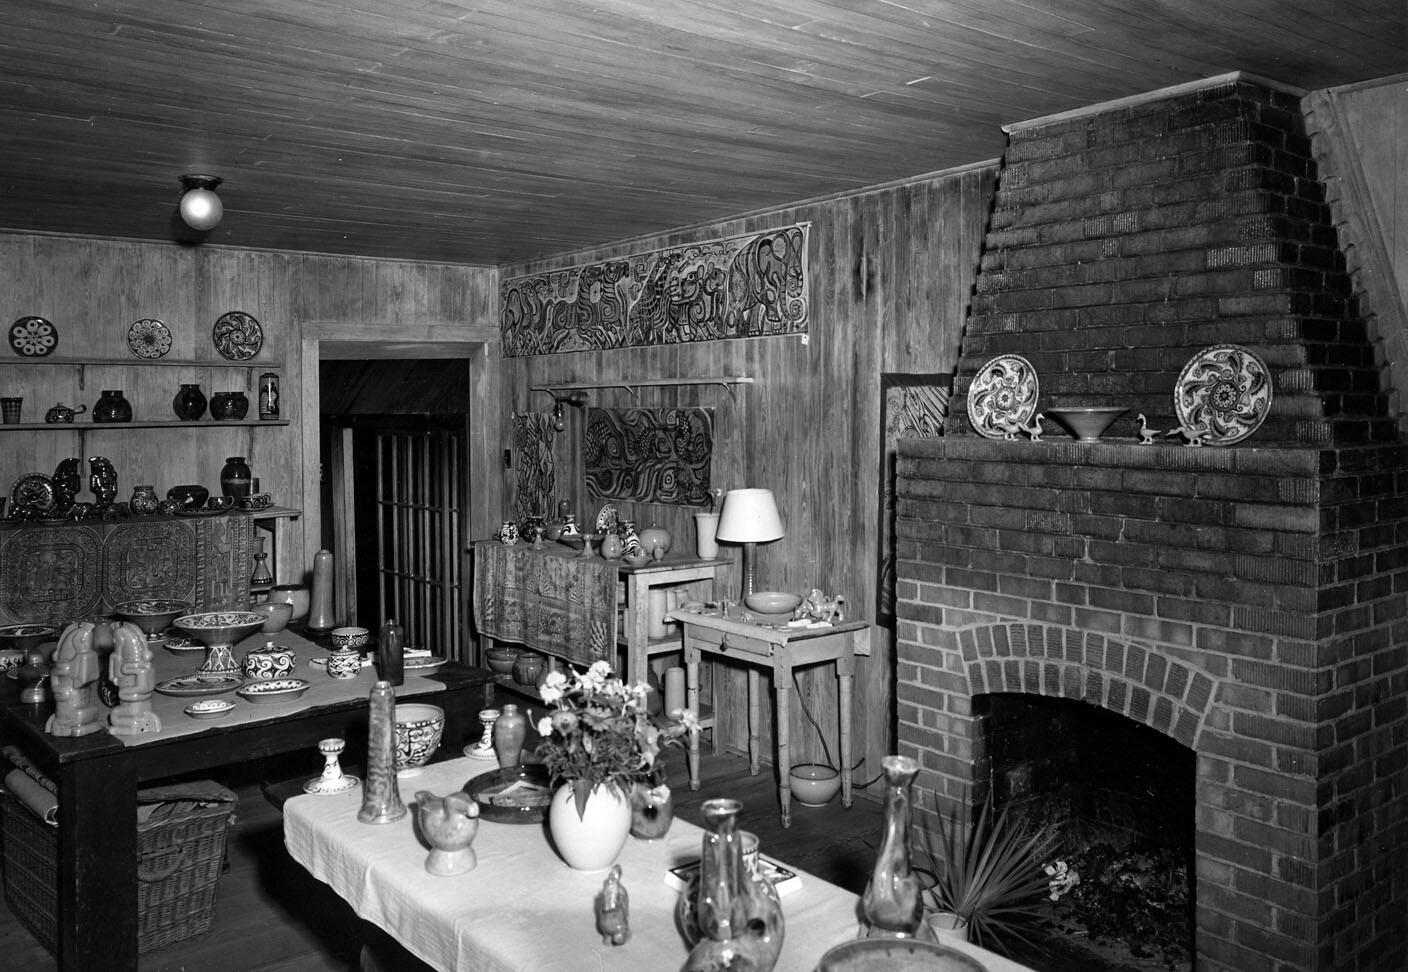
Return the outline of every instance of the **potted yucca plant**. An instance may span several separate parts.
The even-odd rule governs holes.
[[[1026,939],[1020,926],[1042,915],[1042,899],[1049,894],[1050,879],[1044,868],[1053,854],[1054,832],[1004,808],[995,813],[985,801],[975,824],[969,825],[966,813],[951,821],[942,812],[936,813],[936,830],[923,832],[933,869],[917,868],[930,884],[924,892],[928,909],[936,915],[949,914],[955,927],[966,931],[966,937],[976,945],[1005,950],[1003,939]]]

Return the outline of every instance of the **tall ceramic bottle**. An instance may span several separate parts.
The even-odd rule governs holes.
[[[380,677],[394,686],[402,685],[404,681],[404,631],[393,618],[384,624],[379,632],[378,659]]]
[[[729,967],[769,972],[775,966],[784,941],[784,918],[777,892],[769,880],[749,874],[743,863],[742,839],[735,822],[743,804],[736,799],[714,798],[704,801],[701,810],[707,828],[702,841],[701,868],[697,884],[680,896],[677,919],[693,947],[680,972],[708,972]]]
[[[336,626],[333,601],[333,554],[327,550],[319,550],[314,556],[312,587],[308,617],[306,624],[309,630],[320,632],[328,631]]]
[[[912,783],[918,772],[917,761],[909,757],[890,754],[881,760],[886,783],[882,839],[873,873],[862,897],[862,912],[866,937],[912,938],[920,928],[923,906],[920,881],[912,870],[910,825]]]
[[[404,817],[408,811],[400,796],[395,767],[396,742],[394,720],[395,694],[390,682],[379,680],[374,684],[369,696],[367,767],[362,806],[358,813],[358,821],[371,824],[391,823]]]

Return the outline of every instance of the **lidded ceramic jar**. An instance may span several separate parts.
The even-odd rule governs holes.
[[[288,677],[293,674],[296,666],[296,654],[293,649],[278,645],[269,640],[263,648],[252,649],[247,652],[243,664],[244,677],[250,679],[271,679]]]
[[[653,523],[639,533],[638,537],[640,548],[648,553],[656,560],[660,560],[669,552],[672,542],[672,537],[668,530],[657,524]]]
[[[196,421],[204,416],[208,401],[197,383],[182,383],[178,392],[173,399],[173,410],[178,419],[182,421]]]
[[[132,418],[132,408],[130,402],[125,399],[122,390],[103,390],[98,401],[94,406],[92,412],[92,421],[102,423],[113,423],[130,422]]]

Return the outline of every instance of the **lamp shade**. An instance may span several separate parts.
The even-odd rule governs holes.
[[[185,190],[180,200],[179,209],[183,221],[193,229],[204,231],[214,228],[221,220],[223,213],[223,204],[214,190],[222,180],[218,177],[197,175],[185,175],[180,178]]]
[[[756,488],[730,490],[725,496],[716,533],[716,539],[725,542],[744,543],[773,541],[784,537],[784,532],[773,493],[770,489]]]

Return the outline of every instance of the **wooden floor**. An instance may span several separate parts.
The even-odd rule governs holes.
[[[204,935],[141,955],[141,972],[342,972],[357,969],[361,923],[341,899],[289,858],[282,844],[282,815],[263,797],[259,784],[262,773],[315,776],[322,763],[317,753],[310,753],[307,759],[282,766],[229,766],[224,782],[240,795],[236,822],[229,835],[229,866],[222,877],[213,928]],[[779,822],[774,777],[767,765],[757,777],[749,776],[747,758],[735,755],[710,756],[706,744],[701,768],[702,790],[690,792],[681,753],[671,753],[671,779],[675,784],[678,816],[702,825],[698,809],[704,797],[728,795],[744,801],[740,825],[759,834],[763,850],[853,891],[861,891],[873,865],[881,827],[880,796],[858,797],[850,810],[841,807],[839,798],[823,809],[794,806],[792,826],[784,831]],[[4,907],[0,909],[0,967],[48,972],[57,968],[54,959]]]

